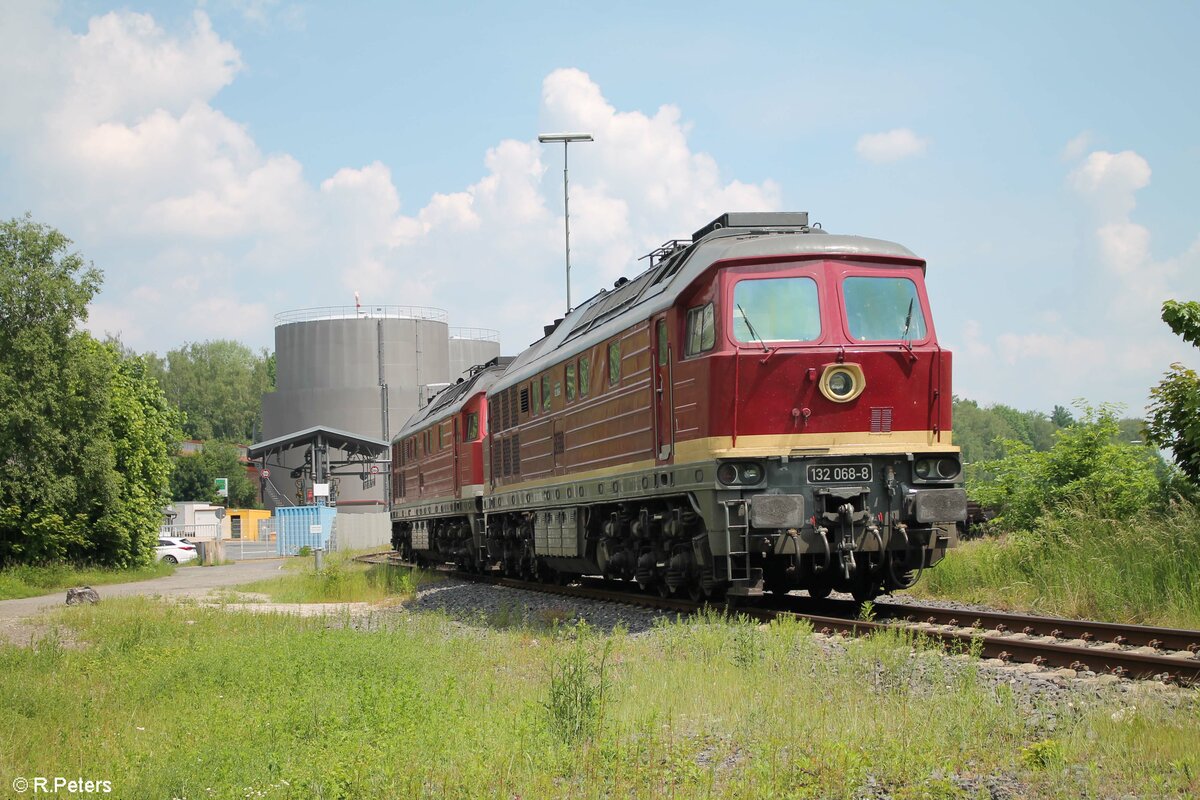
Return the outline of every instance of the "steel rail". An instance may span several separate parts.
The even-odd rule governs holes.
[[[1107,643],[1127,647],[1148,647],[1158,651],[1184,651],[1190,653],[1200,653],[1200,630],[1196,630],[1069,619],[1009,612],[951,609],[925,605],[876,602],[871,605],[876,619],[977,629],[1005,634],[1021,633],[1030,636],[1045,636],[1063,640],[1078,640],[1088,644]],[[847,600],[821,600],[788,595],[783,597],[784,609],[801,613],[826,612],[832,616],[858,616],[859,603]],[[779,604],[777,598],[769,602]]]
[[[1195,639],[1199,632],[1168,629],[994,613],[963,612],[883,603],[873,607],[887,618],[868,620],[854,618],[860,608],[857,603],[846,603],[855,609],[854,615],[832,616],[788,609],[747,606],[734,609],[716,606],[764,622],[788,615],[809,622],[816,633],[860,636],[903,626],[927,641],[934,641],[951,653],[974,654],[1007,662],[1022,662],[1045,668],[1062,668],[1137,679],[1155,679],[1187,685],[1200,684],[1200,657],[1183,646],[1173,655],[1156,652],[1149,643],[1137,649],[1123,649],[1127,643],[1113,641],[1090,645],[1083,633],[1100,630],[1132,639],[1133,631],[1144,630],[1147,643],[1170,634],[1182,638],[1170,639],[1174,643]],[[450,571],[446,574],[456,578],[522,590],[692,614],[712,605],[687,600],[586,586],[546,584],[493,575]],[[911,617],[926,616],[916,622],[968,619],[973,628],[981,628],[985,619],[1006,628],[992,627],[997,633],[917,626]],[[357,557],[366,563],[402,564],[385,553]],[[1054,626],[1040,640],[1023,629],[1040,630],[1047,625]],[[1072,641],[1064,641],[1051,635],[1056,630],[1062,633],[1079,633]],[[1007,623],[1016,620],[1031,622],[1015,632]]]

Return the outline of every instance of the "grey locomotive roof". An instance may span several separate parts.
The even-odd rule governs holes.
[[[414,414],[406,421],[404,426],[393,438],[393,442],[413,434],[435,420],[439,420],[462,410],[468,400],[479,391],[485,391],[494,384],[503,372],[508,362],[497,358],[498,362],[478,371],[474,375],[448,387],[434,397],[428,405]]]
[[[672,253],[635,278],[610,291],[603,291],[576,308],[548,335],[522,352],[488,391],[491,395],[531,377],[559,361],[591,348],[615,335],[630,324],[626,312],[638,308],[638,318],[645,318],[666,308],[710,266],[719,260],[790,255],[904,259],[924,266],[924,261],[906,248],[893,242],[858,236],[828,234],[820,229],[731,228],[714,230],[697,241]]]

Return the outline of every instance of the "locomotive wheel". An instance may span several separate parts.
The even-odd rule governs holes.
[[[705,598],[706,593],[698,581],[691,581],[687,587],[687,597],[693,602],[699,603]]]
[[[672,590],[665,581],[661,581],[656,584],[656,586],[659,596],[666,599],[672,595]]]
[[[806,590],[811,598],[820,600],[828,597],[832,590],[832,586],[828,584],[822,584],[810,585]]]
[[[874,582],[856,584],[851,590],[851,594],[854,600],[860,603],[872,601],[881,593],[878,585]]]

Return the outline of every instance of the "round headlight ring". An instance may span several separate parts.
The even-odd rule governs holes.
[[[848,403],[859,397],[865,388],[866,383],[864,374],[860,365],[853,363],[833,363],[824,365],[819,384],[819,389],[824,397],[831,401],[839,403]]]
[[[914,467],[914,471],[917,476],[922,479],[927,479],[934,473],[934,462],[928,459],[920,459],[915,462]]]
[[[737,466],[733,463],[726,462],[719,466],[717,472],[717,478],[719,482],[725,485],[737,485],[739,482],[739,472]]]
[[[761,481],[763,477],[763,473],[761,468],[758,464],[750,463],[740,465],[739,474],[741,482],[747,484],[755,484]]]
[[[940,477],[944,479],[950,479],[955,477],[959,474],[961,470],[957,461],[953,459],[945,458],[937,461],[937,472]]]

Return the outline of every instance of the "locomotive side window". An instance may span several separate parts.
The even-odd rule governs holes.
[[[551,395],[551,380],[550,375],[546,374],[541,377],[542,411],[549,411],[551,407],[552,396]]]
[[[452,442],[452,423],[442,423],[440,431],[440,440],[439,449],[449,446]]]
[[[478,438],[479,432],[479,417],[478,412],[468,412],[466,423],[464,427],[464,442],[470,442]]]
[[[843,286],[847,321],[851,337],[858,341],[918,341],[926,338],[926,325],[916,287],[912,280],[901,277],[846,277]]]
[[[590,390],[590,357],[586,355],[580,357],[579,362],[579,393],[581,397],[586,397]]]
[[[685,355],[692,356],[711,349],[715,346],[715,330],[714,305],[710,303],[704,306],[689,309],[687,319],[686,344]]]
[[[538,381],[533,380],[530,385],[532,396],[531,414],[536,416],[541,406]]]
[[[658,354],[658,366],[665,366],[668,362],[668,354],[669,348],[666,321],[661,319],[657,322]]]
[[[615,386],[619,382],[621,371],[621,344],[619,339],[610,343],[608,347],[608,368],[609,382],[610,386]]]
[[[801,342],[814,341],[820,337],[821,327],[816,281],[806,277],[755,279],[738,281],[734,290],[733,327],[734,338],[739,342],[751,344],[774,341]]]
[[[576,368],[574,362],[566,364],[565,371],[566,394],[568,402],[574,402],[576,395]]]

